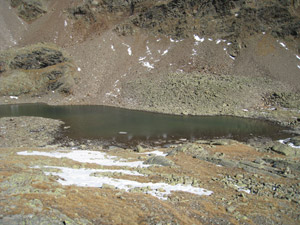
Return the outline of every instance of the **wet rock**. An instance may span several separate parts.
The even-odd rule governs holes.
[[[151,157],[147,160],[144,162],[144,164],[155,165],[167,166],[171,166],[174,165],[174,162],[170,160],[165,157],[161,156],[154,156],[152,157]]]

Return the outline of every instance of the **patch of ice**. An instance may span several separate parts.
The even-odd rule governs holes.
[[[296,57],[299,61],[300,60],[300,56],[296,55]]]
[[[216,39],[216,44],[218,44],[222,41],[219,39],[217,41]]]
[[[170,37],[170,42],[175,42],[175,40],[171,38]]]
[[[144,165],[142,161],[126,162],[122,161],[115,156],[111,156],[99,151],[77,150],[73,150],[75,151],[64,151],[44,152],[34,151],[30,152],[26,151],[20,152],[18,152],[18,155],[23,155],[30,156],[34,155],[39,156],[43,156],[57,158],[69,158],[69,159],[83,163],[93,163],[98,164],[104,166],[117,166],[138,167],[147,167],[150,165]]]
[[[209,196],[214,192],[201,188],[194,187],[190,185],[176,184],[178,185],[170,185],[166,183],[151,183],[153,182],[146,183],[142,183],[135,181],[128,180],[122,179],[118,179],[104,176],[102,177],[96,177],[92,174],[99,171],[92,169],[77,169],[62,167],[53,167],[61,170],[61,172],[45,172],[46,175],[51,175],[58,176],[62,178],[57,181],[63,185],[74,185],[86,187],[101,187],[105,184],[111,185],[118,189],[129,191],[135,188],[145,188],[144,193],[149,194],[153,196],[163,200],[167,200],[167,196],[171,194],[172,191],[179,191],[186,192],[198,195],[202,195]]]
[[[80,66],[79,68],[78,66],[77,71],[80,72],[81,70]]]
[[[298,69],[300,69],[300,65],[297,65]]]
[[[146,67],[150,69],[154,69],[154,65],[149,63],[150,62],[142,62],[144,67]]]
[[[233,43],[229,42],[227,44],[228,46],[232,44]]]
[[[111,48],[114,52],[115,50],[114,45],[111,45]]]
[[[124,131],[120,131],[119,134],[124,135],[126,135],[128,133]]]
[[[142,61],[147,58],[145,57],[139,57],[139,61]]]
[[[242,111],[246,112],[250,111],[247,109],[242,109]]]
[[[66,28],[68,24],[66,20],[64,21],[64,25]]]
[[[209,41],[213,41],[213,39],[212,38],[208,38]]]
[[[18,97],[16,96],[10,96],[11,99],[18,99]]]

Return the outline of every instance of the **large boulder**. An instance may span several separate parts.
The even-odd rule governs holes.
[[[275,144],[272,148],[273,151],[286,156],[295,157],[299,157],[300,155],[300,148],[295,148],[290,146],[286,144],[277,143],[279,144]]]

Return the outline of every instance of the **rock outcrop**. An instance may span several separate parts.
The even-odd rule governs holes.
[[[66,94],[70,94],[75,81],[76,68],[69,58],[68,59],[61,50],[52,45],[42,44],[38,44],[19,49],[11,49],[0,54],[0,95],[11,95],[18,96],[22,94],[39,95],[52,91],[58,91]]]
[[[93,1],[89,0],[82,4],[69,10],[71,16],[77,20],[82,19],[91,24],[100,22],[98,19],[103,17],[103,13],[112,14],[113,18],[118,17],[122,18],[121,23],[116,24],[115,31],[121,35],[133,34],[136,29],[141,29],[154,34],[163,34],[178,39],[189,37],[195,34],[210,36],[217,38],[230,40],[232,43],[228,50],[231,55],[235,56],[239,53],[240,49],[247,45],[245,39],[255,34],[264,32],[269,33],[276,38],[284,39],[292,43],[296,49],[300,49],[300,20],[297,11],[299,8],[299,1],[283,1],[279,0],[265,1],[256,1],[234,0],[227,1],[217,0],[213,1],[207,0],[203,1],[187,0],[151,1],[147,0],[125,1],[118,0],[110,1]]]
[[[19,17],[28,22],[31,22],[37,19],[47,12],[47,10],[46,6],[47,0],[11,0],[11,6],[16,9]]]

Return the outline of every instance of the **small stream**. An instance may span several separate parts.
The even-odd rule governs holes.
[[[95,139],[120,142],[141,141],[156,141],[186,139],[190,140],[220,138],[229,138],[242,141],[247,140],[252,137],[265,137],[275,139],[286,138],[288,135],[284,132],[285,128],[270,122],[262,120],[225,116],[179,116],[137,111],[118,108],[105,106],[51,106],[44,104],[17,104],[15,105],[0,105],[0,117],[30,116],[34,116],[59,119],[65,122],[66,126],[70,126],[66,133],[68,137],[79,140],[84,139]]]

